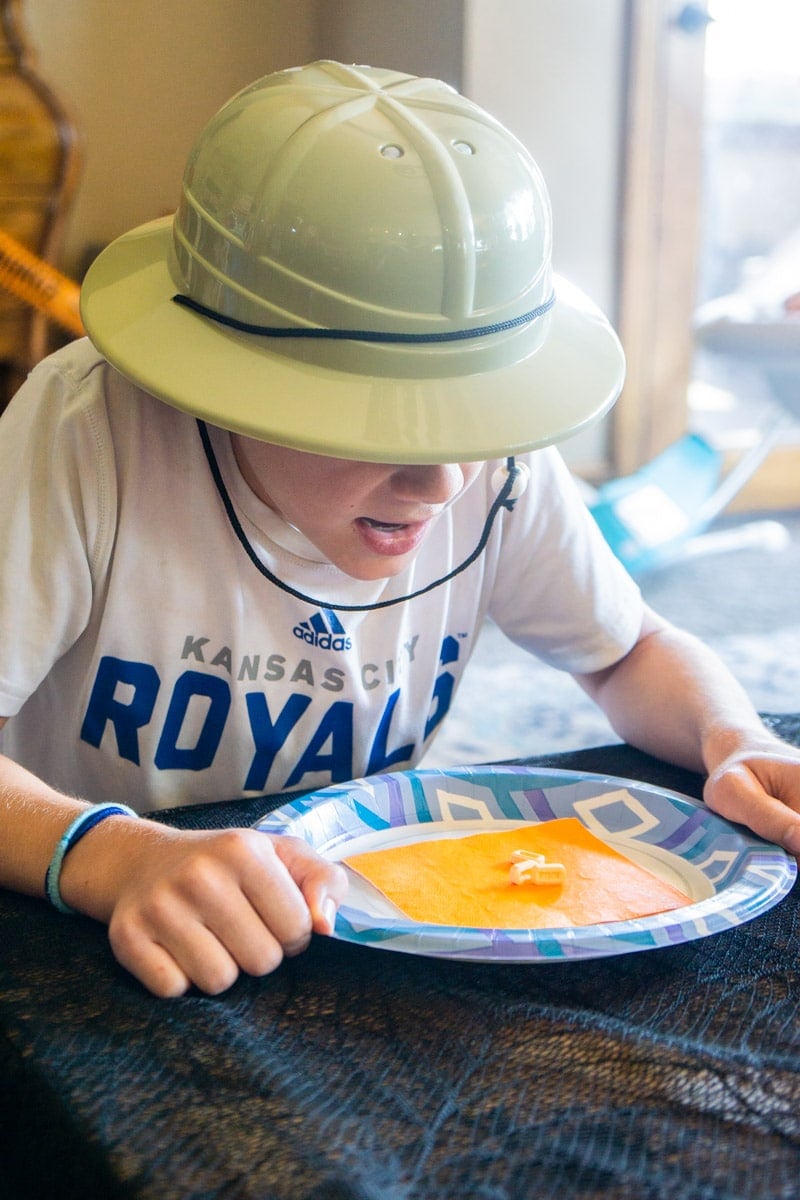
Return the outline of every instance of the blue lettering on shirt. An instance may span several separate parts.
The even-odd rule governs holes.
[[[367,771],[368,775],[384,771],[393,766],[410,761],[415,747],[413,742],[402,746],[391,752],[387,748],[389,733],[393,714],[401,693],[398,688],[389,697],[383,713],[371,748]]]
[[[323,716],[306,749],[286,782],[286,787],[291,788],[298,785],[306,773],[330,772],[331,783],[344,782],[353,778],[353,706],[351,702],[335,701]],[[322,750],[328,744],[329,752],[323,755]]]
[[[232,694],[229,682],[220,676],[188,669],[176,679],[156,745],[153,763],[158,770],[201,771],[212,767],[230,717]],[[100,660],[81,729],[81,740],[99,749],[110,724],[120,757],[141,766],[140,731],[151,722],[162,681],[153,665],[106,656]],[[346,782],[363,769],[354,765],[354,705],[339,699],[328,706],[294,764],[287,764],[285,782],[274,782],[274,791],[298,786],[306,775],[328,775],[332,783]],[[292,693],[274,719],[265,692],[251,690],[244,695],[254,753],[241,789],[246,792],[265,791],[274,765],[296,726],[313,702],[308,693]],[[368,755],[366,774],[375,774],[413,761],[416,745],[414,741],[390,748],[392,723],[402,693],[398,687],[386,699]],[[452,672],[442,671],[437,678],[424,734],[426,739],[449,711],[456,683]],[[453,637],[443,639],[439,660],[443,667],[457,660],[460,647]],[[191,647],[196,658],[203,662],[200,638]],[[231,780],[231,794],[239,785]]]
[[[206,769],[213,763],[221,738],[231,704],[230,687],[221,677],[186,670],[177,680],[170,701],[154,760],[158,770],[179,769],[198,771]],[[209,702],[203,725],[193,747],[181,748],[178,744],[190,701],[198,696],[206,698]]]
[[[150,722],[161,681],[155,668],[150,664],[126,661],[106,655],[100,662],[81,731],[81,739],[99,749],[107,723],[112,722],[120,757],[139,765],[138,730]],[[126,684],[133,688],[133,694],[128,703],[115,699],[117,684]]]
[[[267,780],[276,756],[299,719],[311,703],[311,696],[294,694],[288,699],[277,720],[273,723],[265,695],[260,692],[247,693],[245,699],[256,750],[244,786],[245,790],[262,791],[266,789]]]
[[[432,710],[425,726],[424,739],[426,740],[443,719],[451,706],[455,685],[455,678],[451,672],[443,671],[438,675],[434,688],[432,700]],[[440,662],[443,667],[457,660],[459,655],[459,646],[455,638],[447,636],[443,639],[440,655]]]

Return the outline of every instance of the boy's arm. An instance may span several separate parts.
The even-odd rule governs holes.
[[[300,839],[268,836],[246,828],[208,832],[180,831],[146,820],[114,814],[94,827],[65,855],[59,889],[66,905],[108,924],[111,944],[117,959],[158,996],[176,996],[193,984],[212,995],[228,988],[241,970],[257,976],[277,968],[284,955],[296,954],[306,947],[312,932],[329,933],[347,884],[342,867],[324,861]],[[9,759],[0,755],[0,886],[43,897],[45,873],[59,839],[70,822],[87,807],[85,803],[62,795]]]
[[[672,626],[648,609],[639,638],[632,650],[615,665],[595,673],[575,676],[583,688],[603,708],[617,733],[632,745],[663,759],[708,775],[703,796],[708,806],[729,819],[747,825],[754,832],[800,856],[800,751],[782,742],[764,726],[747,695],[718,657],[704,643]]]

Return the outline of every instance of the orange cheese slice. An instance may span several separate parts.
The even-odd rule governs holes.
[[[377,888],[406,915],[419,922],[452,926],[501,929],[558,928],[628,920],[678,908],[693,902],[690,897],[595,837],[577,818],[569,817],[498,831],[455,837],[434,838],[346,857],[344,863]],[[562,863],[567,871],[564,884],[513,883],[509,875],[513,851],[524,850],[545,855],[545,861]]]

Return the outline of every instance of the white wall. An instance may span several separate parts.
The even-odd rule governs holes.
[[[624,43],[624,0],[465,0],[463,91],[505,123],[529,149],[543,171],[552,200],[554,217],[554,263],[556,270],[584,289],[614,321],[616,313],[618,231]],[[595,465],[607,455],[608,421],[571,440],[563,449],[570,463]]]
[[[318,19],[318,47],[321,56],[441,78],[459,89],[462,75],[463,19],[464,0],[319,0]]]
[[[316,0],[135,0],[26,0],[24,8],[26,30],[37,54],[39,72],[73,114],[84,140],[84,160],[78,191],[69,220],[61,266],[76,272],[88,246],[101,244],[133,226],[175,208],[185,160],[195,136],[210,117],[235,91],[272,70],[299,64],[316,56]]]
[[[605,310],[614,308],[622,94],[623,34],[623,0],[466,0],[464,91],[505,123],[529,149],[544,173],[554,206],[555,267],[585,289]]]

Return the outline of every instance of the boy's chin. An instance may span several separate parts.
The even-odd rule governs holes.
[[[413,559],[415,555],[406,555],[399,561],[395,559],[389,560],[383,559],[373,564],[357,565],[352,564],[348,567],[340,568],[353,579],[363,582],[373,582],[386,579],[390,579],[402,573]]]

